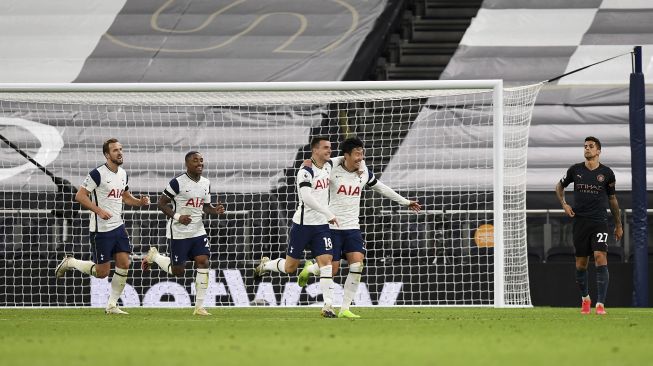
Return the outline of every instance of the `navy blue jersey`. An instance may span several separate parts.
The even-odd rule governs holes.
[[[560,181],[561,187],[567,187],[572,181],[574,184],[574,201],[572,207],[577,217],[583,217],[593,221],[602,222],[607,221],[607,211],[608,205],[607,198],[615,194],[615,176],[612,170],[601,163],[595,170],[589,170],[584,162],[572,165],[568,170],[566,174]]]

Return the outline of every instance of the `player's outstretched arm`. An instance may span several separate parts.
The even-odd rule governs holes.
[[[421,204],[417,201],[412,201],[405,198],[389,187],[384,184],[377,179],[374,179],[373,185],[371,185],[371,189],[381,194],[385,197],[390,199],[416,212],[421,211]]]
[[[413,211],[416,212],[420,212],[421,210],[421,204],[417,201],[410,201],[410,202],[407,207]]]
[[[123,194],[122,199],[125,204],[136,207],[140,207],[145,206],[150,204],[150,200],[149,196],[145,195],[143,196],[139,196],[139,198],[134,197],[129,191],[125,191]]]
[[[79,189],[75,196],[75,200],[80,203],[81,206],[97,214],[101,219],[107,220],[113,216],[109,212],[104,210],[96,205],[89,197],[89,191],[82,186]]]
[[[617,241],[621,240],[623,233],[623,229],[622,225],[619,205],[617,200],[616,195],[610,195],[608,199],[611,212],[613,216],[615,224],[615,228],[614,233]]]

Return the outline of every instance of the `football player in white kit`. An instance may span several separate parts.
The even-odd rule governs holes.
[[[186,262],[190,259],[194,260],[196,269],[196,277],[195,281],[196,297],[194,315],[206,316],[211,315],[204,307],[204,299],[208,286],[210,249],[209,240],[202,219],[203,213],[214,215],[224,214],[225,209],[220,203],[216,206],[211,205],[210,184],[208,179],[202,176],[204,161],[202,155],[196,151],[191,151],[186,154],[185,158],[186,172],[173,178],[164,190],[158,201],[158,207],[168,218],[168,223],[166,227],[166,235],[169,240],[170,257],[159,253],[155,246],[150,248],[142,263],[143,270],[149,269],[152,263],[157,263],[162,270],[169,274],[182,277],[185,271]]]
[[[338,270],[341,257],[344,256],[349,264],[349,272],[344,285],[344,293],[342,306],[338,314],[338,318],[358,318],[361,317],[351,312],[349,308],[358,288],[362,274],[364,257],[366,252],[359,222],[361,192],[363,188],[368,187],[388,198],[416,212],[422,210],[419,202],[406,199],[379,181],[364,163],[364,144],[358,137],[346,139],[341,145],[342,154],[344,159],[341,164],[334,162],[330,180],[330,195],[329,208],[338,217],[339,226],[331,225],[331,234],[333,242],[333,258],[332,267],[334,277]],[[317,274],[318,270],[313,262],[307,261],[299,276],[298,284],[303,287],[308,281],[310,274]]]
[[[320,285],[324,300],[324,305],[321,311],[321,316],[335,319],[336,315],[332,307],[333,300],[332,257],[332,242],[329,224],[337,227],[338,223],[335,215],[328,209],[329,177],[332,169],[331,154],[331,142],[325,137],[314,137],[311,142],[311,157],[312,167],[304,167],[298,172],[296,181],[299,201],[298,207],[293,217],[289,235],[286,259],[280,258],[272,260],[264,256],[254,271],[255,276],[259,277],[268,272],[294,273],[297,269],[305,249],[310,249],[316,260],[317,273],[320,277]]]
[[[150,201],[149,196],[142,196],[137,199],[129,192],[127,172],[119,165],[123,165],[123,152],[121,143],[116,139],[109,139],[103,143],[103,153],[106,159],[106,163],[94,169],[87,175],[75,197],[81,206],[91,211],[89,224],[92,261],[83,261],[70,256],[65,257],[55,270],[55,277],[60,278],[69,270],[73,268],[97,278],[104,278],[109,275],[111,258],[115,260],[115,268],[111,283],[111,288],[107,306],[105,310],[106,314],[128,314],[117,307],[117,302],[125,286],[130,265],[129,256],[131,249],[129,238],[122,217],[123,203],[137,207],[149,205]]]

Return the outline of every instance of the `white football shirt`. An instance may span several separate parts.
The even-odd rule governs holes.
[[[334,213],[338,220],[338,226],[331,225],[330,228],[336,230],[345,230],[360,229],[359,219],[361,194],[364,187],[368,187],[380,193],[386,197],[394,201],[403,205],[407,205],[411,202],[388,187],[381,183],[364,163],[361,171],[350,172],[345,169],[343,161],[343,165],[334,166],[331,173],[330,186],[330,197],[329,208]]]
[[[95,213],[91,211],[90,218],[89,228],[91,232],[108,232],[124,224],[122,217],[123,205],[122,196],[124,192],[128,190],[128,177],[126,171],[119,166],[117,172],[112,172],[106,164],[105,164],[91,170],[84,180],[81,186],[90,192],[90,198],[97,206],[110,213],[113,216],[107,220],[102,219]]]
[[[318,211],[314,210],[304,203],[301,191],[301,187],[311,187],[311,192],[312,196],[318,204],[325,208],[328,208],[329,198],[329,193],[330,175],[332,167],[332,163],[327,161],[321,169],[314,165],[311,167],[302,167],[297,174],[296,179],[296,185],[299,198],[299,205],[293,217],[293,222],[297,224],[306,225],[324,225],[328,223],[328,218]]]
[[[195,181],[185,173],[172,179],[162,193],[169,197],[172,201],[174,212],[183,215],[191,215],[191,224],[185,225],[169,217],[166,229],[166,237],[170,239],[185,239],[199,236],[206,235],[206,231],[202,221],[203,215],[203,205],[211,203],[210,188],[210,181],[204,177],[200,177],[199,181]]]

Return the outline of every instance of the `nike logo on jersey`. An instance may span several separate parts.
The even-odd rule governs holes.
[[[107,184],[112,182],[109,180],[108,179],[106,183],[107,183]]]

